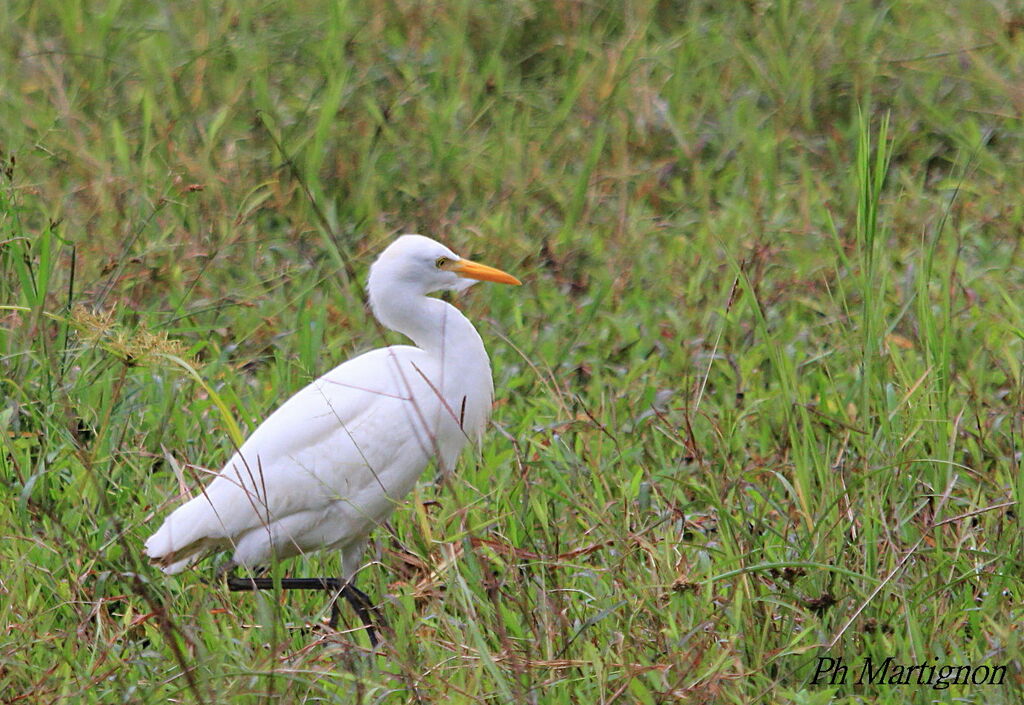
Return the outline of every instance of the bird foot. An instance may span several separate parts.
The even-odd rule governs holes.
[[[355,587],[354,583],[337,578],[315,577],[313,578],[281,578],[279,583],[282,590],[322,590],[336,593],[331,606],[331,615],[328,625],[331,629],[336,629],[340,612],[337,599],[342,596],[353,608],[367,629],[371,645],[375,648],[379,642],[378,635],[382,626],[387,629],[387,625],[376,606],[367,594]],[[226,582],[230,591],[250,591],[275,589],[275,582],[273,578],[259,577],[228,577]]]

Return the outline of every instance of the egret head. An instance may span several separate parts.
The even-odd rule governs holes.
[[[373,289],[397,284],[413,287],[422,295],[441,290],[463,291],[477,281],[490,281],[518,285],[522,282],[500,270],[462,258],[443,245],[430,238],[415,234],[407,234],[401,236],[385,249],[371,267],[369,285],[372,294]]]

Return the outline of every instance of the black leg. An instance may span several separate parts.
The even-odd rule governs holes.
[[[376,624],[386,625],[378,610],[369,596],[355,586],[354,581],[346,581],[336,578],[281,578],[280,585],[282,590],[292,589],[303,590],[315,589],[329,591],[336,593],[331,605],[331,616],[328,624],[332,629],[336,628],[340,614],[338,599],[342,596],[351,605],[367,629],[371,645],[376,647],[379,642],[377,633],[379,628]],[[261,577],[247,578],[229,577],[226,582],[230,591],[249,591],[274,589],[274,579]]]
[[[281,578],[281,589],[302,590],[320,590],[337,591],[343,588],[342,580],[335,578]],[[255,577],[251,578],[244,578],[232,577],[227,579],[227,584],[230,591],[243,591],[266,590],[274,589],[274,580],[270,578]]]
[[[353,581],[349,581],[341,588],[341,593],[353,608],[367,629],[372,646],[376,647],[378,642],[377,633],[379,629],[378,623],[383,626],[387,626],[379,611],[367,594],[356,587]]]

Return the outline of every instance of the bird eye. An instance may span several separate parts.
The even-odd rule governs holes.
[[[438,269],[442,269],[450,262],[449,258],[442,256],[436,260],[435,264]]]

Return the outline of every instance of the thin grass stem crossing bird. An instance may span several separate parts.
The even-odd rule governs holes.
[[[396,345],[367,352],[336,367],[288,399],[255,430],[203,491],[171,513],[145,544],[146,554],[168,574],[178,573],[208,553],[224,550],[233,552],[228,568],[239,566],[252,570],[269,562],[321,550],[341,551],[341,578],[283,579],[282,587],[330,589],[336,593],[332,607],[332,626],[337,619],[337,596],[345,597],[366,625],[374,644],[373,602],[353,584],[369,536],[409,492],[432,459],[442,473],[450,471],[467,442],[480,440],[492,407],[493,386],[490,362],[481,338],[469,320],[455,307],[428,294],[442,290],[464,290],[478,280],[520,285],[519,280],[505,272],[462,258],[435,240],[419,235],[403,235],[390,244],[371,266],[367,287],[371,309],[381,324],[410,338],[416,345]],[[229,584],[235,589],[266,589],[273,584],[268,578],[233,578]]]

